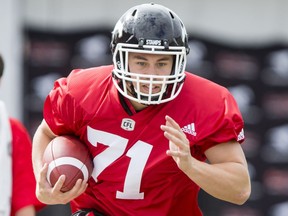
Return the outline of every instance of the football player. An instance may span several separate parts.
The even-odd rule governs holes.
[[[208,80],[185,71],[186,57],[189,52],[187,33],[181,20],[173,11],[161,5],[152,3],[139,5],[130,9],[119,19],[112,33],[111,47],[113,54],[113,65],[72,71],[69,76],[58,79],[45,101],[44,110],[44,119],[34,135],[33,154],[34,169],[38,184],[37,197],[46,204],[62,204],[70,202],[74,215],[188,215],[198,216],[202,215],[197,199],[200,188],[218,199],[240,205],[250,197],[250,180],[245,157],[240,144],[244,141],[243,120],[235,101],[227,89]],[[46,146],[54,137],[73,133],[86,143],[93,157],[94,169],[91,177],[88,182],[78,181],[72,190],[62,194],[60,190],[66,176],[61,176],[53,189],[46,180],[47,164],[42,164],[42,157]]]

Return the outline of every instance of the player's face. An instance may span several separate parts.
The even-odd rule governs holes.
[[[148,54],[138,53],[129,53],[128,63],[129,65],[129,71],[136,74],[152,75],[161,76],[170,75],[172,70],[173,64],[173,56],[171,55]],[[140,91],[144,93],[150,92],[149,91],[149,85],[144,83],[142,83],[140,87]],[[161,87],[161,84],[155,84],[152,89],[152,93],[156,93],[160,91]],[[137,84],[133,83],[134,87]],[[154,79],[157,80],[157,78]]]

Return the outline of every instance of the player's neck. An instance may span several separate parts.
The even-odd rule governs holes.
[[[130,100],[130,102],[136,111],[138,112],[142,110],[148,106],[143,104],[142,104],[135,101]]]
[[[138,103],[134,101],[132,101],[125,97],[120,93],[118,91],[119,100],[123,108],[126,112],[128,115],[132,115],[144,109],[144,108],[148,106],[146,106],[142,104]]]

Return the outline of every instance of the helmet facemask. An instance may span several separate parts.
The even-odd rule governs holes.
[[[114,50],[113,57],[114,66],[113,73],[113,82],[120,93],[125,97],[129,99],[145,105],[159,104],[173,100],[180,92],[182,88],[185,77],[185,73],[184,73],[186,62],[186,48],[181,46],[169,46],[169,47],[150,45],[143,45],[123,43],[118,43]],[[172,55],[174,60],[172,70],[170,75],[160,75],[140,74],[129,70],[128,61],[128,57],[131,52],[137,53],[167,55]],[[148,92],[143,92],[140,90],[142,85],[148,86]],[[153,86],[160,86],[159,91],[153,92]]]

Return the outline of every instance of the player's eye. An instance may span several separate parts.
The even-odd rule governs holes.
[[[165,62],[159,62],[158,65],[158,67],[163,67],[167,65],[167,63]]]
[[[148,64],[145,62],[142,61],[135,63],[140,66],[146,66]]]

